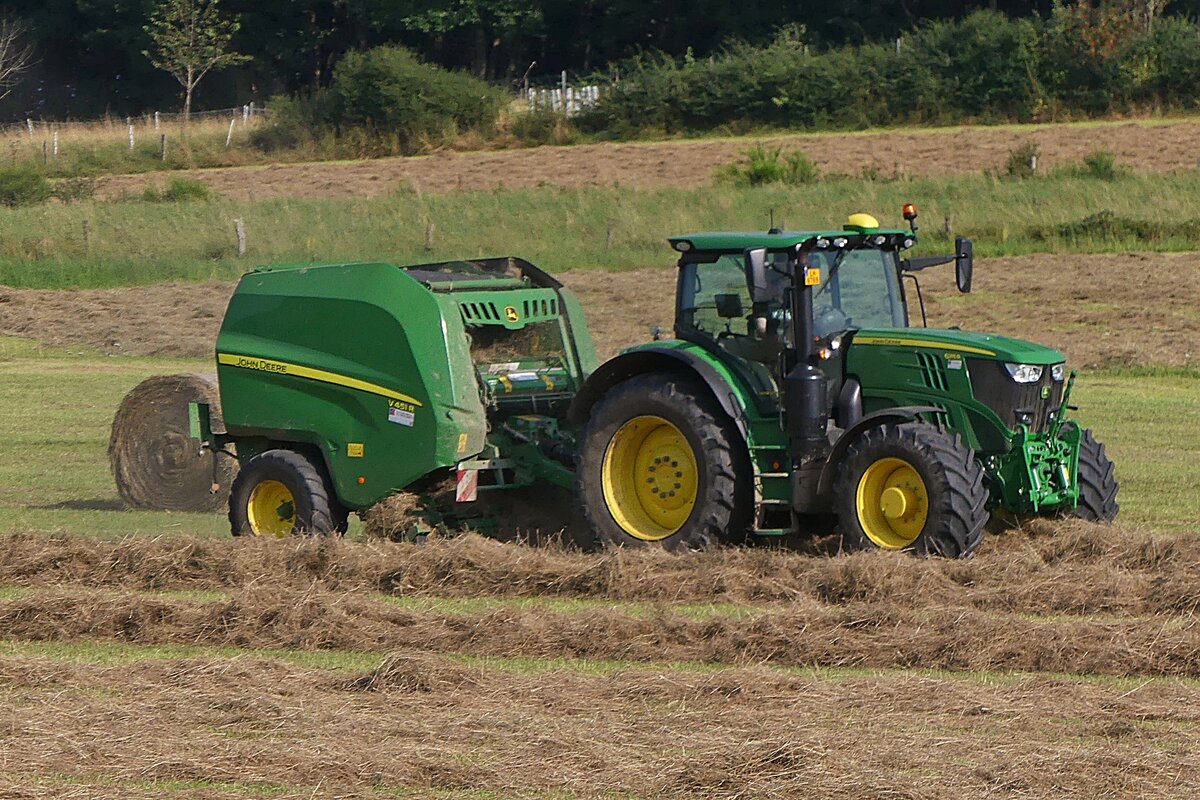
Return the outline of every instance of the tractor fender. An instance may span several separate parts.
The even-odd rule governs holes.
[[[648,347],[624,353],[606,362],[590,375],[568,408],[568,421],[581,426],[588,419],[592,407],[610,388],[623,381],[641,374],[669,372],[691,373],[705,384],[728,417],[733,421],[744,440],[749,441],[750,435],[748,420],[729,383],[711,364],[689,352],[667,347]]]
[[[909,406],[886,409],[863,416],[860,420],[845,430],[833,445],[820,474],[817,497],[828,497],[832,491],[838,468],[848,448],[865,430],[888,423],[902,423],[917,420],[922,413],[938,412],[942,410],[931,406]]]

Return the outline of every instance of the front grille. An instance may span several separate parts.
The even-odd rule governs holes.
[[[1018,384],[1011,377],[1002,362],[982,359],[967,359],[974,396],[992,409],[1012,429],[1024,421],[1033,432],[1044,432],[1049,424],[1052,413],[1058,409],[1062,399],[1063,383],[1053,381],[1050,366],[1045,366],[1041,379],[1036,383]]]

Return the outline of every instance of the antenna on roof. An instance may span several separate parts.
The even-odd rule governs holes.
[[[775,226],[774,219],[774,212],[773,208],[769,209],[770,225],[768,232],[768,234],[780,234],[782,231]]]

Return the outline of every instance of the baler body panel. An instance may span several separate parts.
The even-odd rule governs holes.
[[[340,501],[349,508],[362,508],[434,470],[480,452],[486,443],[487,423],[461,315],[440,305],[438,297],[396,266],[385,264],[349,264],[259,271],[244,276],[232,298],[217,343],[219,388],[229,434],[238,439],[308,444],[322,453]]]

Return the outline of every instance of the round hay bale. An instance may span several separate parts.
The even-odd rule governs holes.
[[[223,511],[227,506],[230,486],[238,464],[234,458],[207,450],[201,452],[189,431],[189,402],[209,403],[213,429],[223,429],[218,391],[214,380],[200,375],[178,374],[151,377],[141,382],[124,397],[113,420],[108,452],[110,465],[119,494],[128,506],[140,509],[186,511]]]

